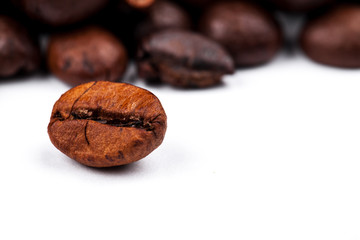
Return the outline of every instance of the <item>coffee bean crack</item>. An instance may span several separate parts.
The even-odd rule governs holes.
[[[153,121],[145,121],[144,117],[138,116],[114,115],[105,112],[101,112],[97,110],[78,109],[73,111],[67,119],[62,116],[60,112],[56,112],[53,117],[60,121],[71,120],[85,120],[97,122],[99,123],[116,127],[130,127],[134,128],[143,129],[147,131],[153,131],[154,127],[152,123],[157,117],[154,118]]]
[[[85,95],[88,91],[98,83],[94,82],[91,86],[84,91],[74,102],[71,108],[70,114],[67,118],[63,117],[61,113],[58,111],[52,116],[59,121],[72,120],[85,120],[97,122],[99,123],[116,127],[130,127],[134,128],[143,129],[147,131],[151,131],[155,134],[153,123],[157,122],[155,121],[160,115],[154,117],[151,121],[146,121],[143,117],[136,115],[128,115],[122,114],[122,115],[110,113],[102,110],[101,108],[97,109],[86,109],[82,108],[74,109],[75,104],[79,101],[81,97]],[[89,123],[87,121],[85,128],[85,133]]]

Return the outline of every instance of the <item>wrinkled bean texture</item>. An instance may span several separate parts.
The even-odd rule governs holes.
[[[225,49],[215,42],[199,34],[181,30],[165,30],[149,36],[141,44],[138,55],[138,68],[139,76],[148,79],[154,79],[158,78],[162,81],[170,84],[176,87],[187,88],[198,88],[214,86],[220,83],[223,75],[234,71],[234,65],[232,59]]]
[[[272,59],[278,51],[281,46],[282,40],[282,35],[279,25],[272,16],[259,6],[246,2],[219,2],[207,10],[202,18],[200,25],[200,31],[207,36],[211,38],[224,46],[234,58],[234,61],[237,66],[249,66],[262,64]]]
[[[73,86],[75,86],[86,82],[102,80],[111,81],[117,81],[123,74],[127,65],[127,53],[121,42],[109,32],[98,27],[89,27],[72,32],[56,35],[50,39],[48,47],[48,59],[47,59],[50,70],[59,78]]]
[[[141,159],[148,155],[162,143],[166,131],[167,123],[167,118],[163,108],[157,97],[148,91],[132,85],[123,83],[101,82],[87,83],[76,87],[63,94],[54,106],[48,128],[48,133],[53,144],[62,152],[71,158],[85,165],[93,167],[110,167],[128,164]]]
[[[95,13],[103,7],[104,7],[109,0],[11,0],[31,17],[40,21],[47,24],[56,26],[70,24],[80,21],[86,18]]]
[[[8,17],[4,16],[0,16],[0,77],[9,77],[21,72],[24,73],[29,73],[39,68],[40,62],[40,52],[39,47],[35,40],[30,36],[26,29],[14,20]]]
[[[360,68],[360,5],[342,5],[334,8],[328,12],[319,16],[314,19],[309,21],[305,27],[301,36],[301,45],[305,53],[313,60],[324,64],[347,68]]]

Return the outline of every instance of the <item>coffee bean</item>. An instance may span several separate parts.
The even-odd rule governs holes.
[[[64,81],[74,86],[87,82],[100,80],[113,81],[117,80],[121,77],[125,70],[127,65],[127,56],[126,51],[118,39],[109,32],[103,29],[96,27],[89,27],[75,31],[53,36],[50,40],[48,48],[48,64],[52,72],[58,77]]]
[[[127,3],[131,6],[136,8],[140,8],[140,9],[149,7],[156,1],[154,0],[126,0]]]
[[[309,11],[326,5],[330,3],[335,2],[335,0],[267,0],[270,2],[276,5],[280,9],[289,11],[298,12]]]
[[[208,87],[219,84],[223,75],[234,71],[233,61],[226,51],[219,45],[203,36],[198,34],[182,30],[164,30],[150,36],[143,41],[140,47],[138,57],[138,69],[140,77],[151,79],[158,78],[165,82],[177,87],[188,88],[192,87],[197,88]]]
[[[360,5],[340,5],[308,22],[303,31],[301,38],[301,45],[305,53],[313,60],[324,64],[348,68],[360,68]]]
[[[26,29],[14,20],[8,17],[0,15],[0,77],[7,77],[12,76],[18,73],[26,73],[31,72],[39,68],[40,62],[40,52],[38,44],[35,41],[29,34]]]
[[[83,84],[71,89],[61,96],[59,100],[55,103],[48,128],[48,133],[52,142],[58,149],[71,158],[85,165],[95,167],[110,167],[128,164],[141,159],[148,155],[162,143],[166,131],[167,121],[166,115],[159,100],[153,94],[146,90],[124,83],[101,82],[102,81]]]
[[[44,23],[56,26],[60,25],[71,24],[77,22],[86,18],[93,14],[103,7],[104,7],[108,0],[46,0],[11,0],[32,18],[39,20]]]
[[[137,38],[139,39],[147,35],[156,31],[167,29],[190,29],[191,25],[191,21],[190,17],[185,10],[173,2],[160,0],[154,3],[147,11],[147,17],[143,21],[137,28]]]
[[[232,55],[237,66],[249,66],[262,64],[272,59],[279,49],[282,42],[280,27],[272,16],[260,7],[251,3],[241,2],[221,2],[217,3],[211,7],[205,12],[200,24],[200,31],[204,34],[226,47],[230,54]]]

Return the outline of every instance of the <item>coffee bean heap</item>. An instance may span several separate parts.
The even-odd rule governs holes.
[[[355,1],[317,0],[260,0],[256,1],[234,0],[98,0],[12,0],[0,2],[0,34],[3,42],[0,46],[0,77],[9,77],[20,74],[29,74],[38,70],[48,69],[57,77],[72,86],[94,81],[121,81],[130,60],[136,63],[139,77],[152,82],[166,83],[179,88],[204,88],[214,86],[220,83],[223,75],[233,73],[235,69],[261,65],[271,61],[281,48],[284,42],[284,33],[276,17],[279,12],[307,15],[307,20],[298,39],[299,45],[307,56],[317,62],[333,66],[347,68],[360,68],[360,3]],[[47,45],[39,48],[39,36],[45,36]]]
[[[297,39],[293,40],[309,58],[319,63],[342,68],[360,68],[360,1],[314,0],[259,0],[255,1],[237,0],[42,0],[9,0],[0,2],[0,78],[7,78],[30,74],[39,71],[49,71],[73,88],[67,92],[55,103],[48,129],[51,141],[63,153],[85,165],[95,167],[111,167],[130,163],[145,157],[162,143],[166,130],[166,115],[159,100],[151,93],[146,90],[121,82],[130,60],[136,65],[138,77],[148,82],[168,84],[177,88],[206,88],[219,85],[224,75],[233,73],[236,69],[262,65],[271,61],[286,42],[284,29],[278,20],[280,16],[303,15],[307,19]],[[40,35],[45,41],[40,44]]]

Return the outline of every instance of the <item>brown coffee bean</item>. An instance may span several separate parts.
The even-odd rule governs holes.
[[[324,64],[348,68],[360,68],[360,5],[341,5],[343,6],[338,6],[308,22],[303,31],[301,38],[301,45],[305,53],[313,60]]]
[[[274,4],[279,8],[283,10],[298,12],[309,11],[326,5],[330,3],[335,2],[335,0],[267,0],[270,2]]]
[[[280,27],[272,16],[259,6],[246,2],[238,1],[240,2],[220,2],[215,4],[205,12],[200,24],[200,29],[202,33],[226,47],[231,55],[232,55],[237,66],[248,66],[262,64],[272,59],[281,46],[282,39]]]
[[[127,3],[131,6],[137,8],[146,8],[151,6],[155,1],[156,0],[126,0]]]
[[[141,159],[148,155],[162,143],[166,131],[167,123],[167,118],[160,102],[153,94],[146,90],[124,83],[98,82],[91,82],[76,87],[63,94],[54,106],[48,128],[48,134],[53,144],[62,152],[71,158],[85,165],[93,167],[110,167],[128,164]]]
[[[154,79],[158,78],[165,82],[177,87],[188,88],[192,87],[197,88],[208,87],[219,84],[223,75],[229,73],[233,73],[234,69],[233,62],[231,58],[225,50],[221,46],[201,35],[183,30],[165,30],[151,35],[143,41],[140,47],[138,55],[138,69],[140,77],[148,79]]]
[[[56,26],[59,25],[71,24],[82,20],[86,18],[95,13],[103,7],[104,7],[109,0],[43,0],[11,0],[32,18],[39,20],[44,23]]]
[[[21,72],[24,73],[33,72],[31,71],[37,70],[40,64],[40,52],[38,44],[34,40],[29,34],[24,27],[12,19],[8,17],[0,15],[0,77],[9,77]]]
[[[123,74],[127,65],[127,56],[126,51],[120,41],[109,32],[103,29],[96,27],[89,27],[72,32],[55,35],[50,40],[48,48],[48,64],[50,69],[57,77],[74,86],[87,82],[100,80],[113,81],[118,80]]]
[[[184,9],[172,2],[168,1],[159,0],[154,3],[147,11],[147,17],[143,21],[137,28],[137,38],[139,39],[153,32],[165,29],[190,29],[191,25],[191,21],[190,17]]]

